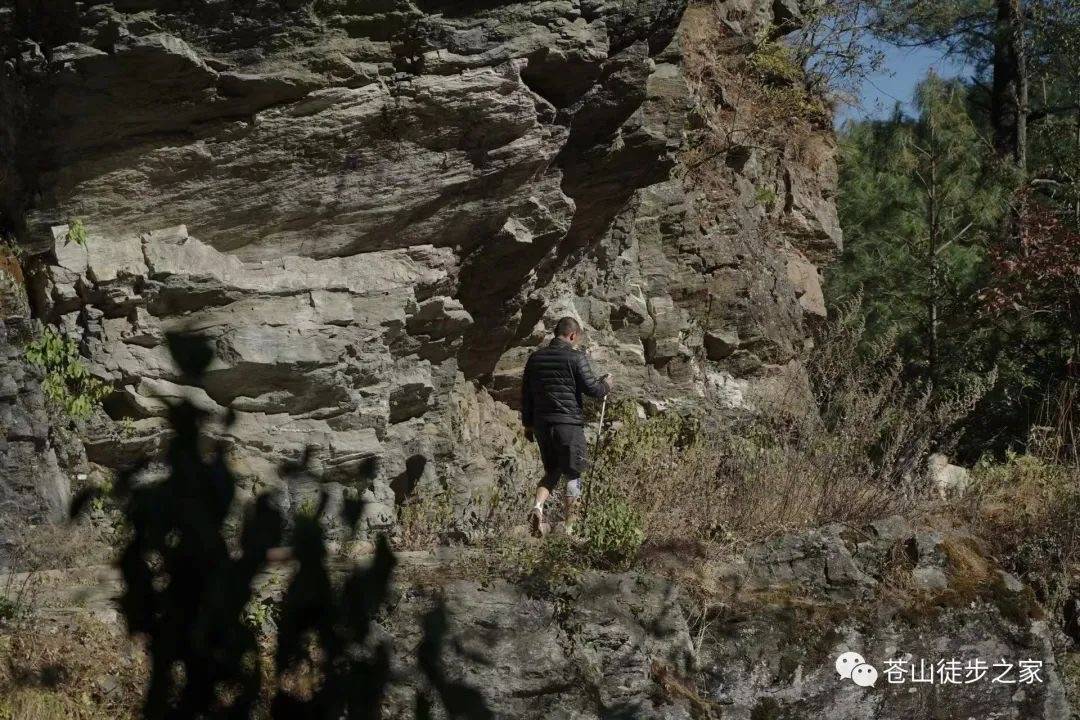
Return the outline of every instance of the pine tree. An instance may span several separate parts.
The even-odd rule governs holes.
[[[840,264],[830,274],[830,289],[837,302],[861,291],[870,314],[871,331],[880,335],[892,328],[911,371],[937,382],[947,382],[968,365],[971,313],[969,309],[980,277],[987,231],[994,227],[1002,193],[1001,185],[984,176],[982,162],[989,145],[967,111],[967,90],[961,83],[928,76],[916,92],[917,118],[905,117],[898,108],[890,120],[851,125],[844,131],[840,207],[847,245]]]

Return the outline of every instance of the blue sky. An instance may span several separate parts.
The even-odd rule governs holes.
[[[878,41],[873,41],[885,54],[882,71],[868,77],[858,90],[858,104],[853,107],[847,106],[838,108],[836,121],[838,126],[848,119],[879,118],[890,115],[896,102],[900,101],[906,111],[912,112],[912,98],[915,87],[932,67],[942,77],[971,76],[971,68],[946,56],[943,49],[926,47],[905,48]]]

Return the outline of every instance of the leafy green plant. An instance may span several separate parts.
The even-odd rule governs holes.
[[[671,412],[661,413],[645,419],[638,418],[636,402],[629,400],[623,400],[608,406],[606,427],[618,430],[609,434],[604,440],[590,470],[590,482],[598,481],[601,486],[615,480],[622,471],[624,459],[632,458],[636,461],[647,462],[661,453],[673,449],[681,449],[692,445],[701,437],[698,418]]]
[[[590,504],[583,528],[583,533],[587,549],[594,560],[599,563],[622,567],[629,565],[635,557],[645,538],[642,517],[629,501],[611,492],[593,500]]]
[[[25,352],[27,360],[45,371],[42,388],[47,398],[61,407],[68,416],[77,420],[87,419],[112,391],[111,386],[92,376],[83,361],[75,339],[64,335],[51,327],[46,327],[41,336],[28,345]]]
[[[244,608],[242,621],[251,631],[261,632],[270,625],[276,624],[281,607],[270,598],[258,599],[252,598]]]
[[[582,570],[589,558],[583,554],[572,538],[565,534],[552,534],[539,543],[525,542],[519,539],[507,538],[495,544],[490,555],[490,571],[494,576],[509,577],[516,582],[531,584],[535,589],[550,590],[566,585],[575,584],[580,578]]]
[[[119,422],[119,432],[121,437],[125,439],[129,439],[134,437],[138,434],[137,427],[133,418],[129,417],[124,417]]]
[[[70,221],[65,238],[66,243],[74,243],[82,247],[86,247],[87,243],[87,231],[85,226],[81,219],[77,218]]]
[[[770,188],[761,187],[756,190],[755,197],[756,203],[770,210],[774,207],[778,198],[776,192]]]
[[[5,596],[0,595],[0,623],[7,623],[17,618],[19,614],[18,603]]]
[[[105,513],[112,507],[110,503],[110,495],[112,491],[112,485],[111,481],[107,481],[99,486],[101,493],[93,498],[90,502],[90,509],[95,513],[101,514]]]
[[[751,68],[766,82],[776,84],[790,84],[795,83],[802,79],[804,72],[794,56],[790,47],[778,42],[766,41],[759,43],[748,59]]]

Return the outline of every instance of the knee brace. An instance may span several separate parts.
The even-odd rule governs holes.
[[[567,492],[570,498],[580,498],[582,494],[581,477],[575,477],[569,479],[567,483]]]

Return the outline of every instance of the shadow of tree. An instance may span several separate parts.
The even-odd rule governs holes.
[[[146,638],[150,661],[150,674],[141,715],[148,720],[253,717],[265,693],[272,718],[378,718],[391,675],[391,647],[370,642],[376,616],[386,601],[396,561],[385,536],[379,539],[370,565],[350,569],[341,583],[332,582],[322,520],[328,498],[323,494],[316,513],[296,516],[291,539],[297,567],[282,597],[271,686],[267,689],[258,635],[243,618],[257,576],[267,567],[269,551],[283,541],[285,522],[270,493],[262,494],[246,507],[237,550],[229,551],[225,525],[236,498],[236,479],[225,461],[226,449],[222,441],[205,453],[202,429],[210,416],[185,400],[171,405],[168,418],[175,433],[164,457],[170,472],[163,479],[137,482],[146,469],[145,461],[120,474],[111,491],[130,528],[130,536],[117,561],[125,585],[118,604],[130,634]],[[448,623],[445,609],[440,603],[425,618],[423,639],[418,652],[417,664],[449,717],[483,720],[493,717],[479,692],[448,678],[440,661]],[[173,334],[168,337],[169,349],[186,385],[199,386],[214,354],[209,344],[195,335]],[[364,510],[360,500],[349,500],[342,506],[342,521],[353,534]],[[71,517],[79,516],[102,491],[89,488],[73,501]],[[431,717],[433,698],[423,689],[416,696],[416,717]],[[311,680],[307,685],[294,681],[299,675]]]

